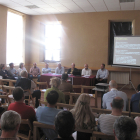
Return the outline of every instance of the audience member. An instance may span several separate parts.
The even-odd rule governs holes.
[[[65,73],[65,71],[64,67],[61,66],[61,63],[58,63],[58,66],[55,70],[56,75],[57,74],[61,74]]]
[[[21,72],[24,71],[28,72],[27,71],[25,67],[24,68],[24,63],[20,63],[19,65],[19,69],[17,71],[19,76],[21,76]]]
[[[137,93],[132,95],[130,103],[130,108],[131,112],[136,112],[140,113],[140,83],[137,87]]]
[[[137,136],[140,137],[140,117],[138,116],[136,117],[134,118],[136,119],[134,119],[137,125]]]
[[[11,63],[9,64],[10,68],[8,71],[13,77],[18,77],[18,73],[16,69],[14,67],[14,63]]]
[[[110,104],[112,101],[114,97],[121,97],[124,101],[124,106],[123,111],[129,110],[128,109],[128,99],[126,93],[122,92],[123,91],[118,91],[117,89],[117,85],[116,81],[112,80],[109,82],[109,89],[110,91],[104,94],[103,97],[103,102],[102,106],[104,109],[108,109],[111,110],[112,109],[110,105]]]
[[[73,90],[72,84],[71,84],[67,82],[68,76],[68,74],[62,74],[62,78],[61,76],[62,80],[61,83],[59,87],[59,90],[63,92],[72,92]],[[69,95],[65,95],[65,99],[67,104],[69,104]]]
[[[75,122],[76,128],[85,129],[94,129],[95,125],[95,118],[90,107],[90,96],[91,95],[87,94],[84,93],[80,95],[74,107],[71,111],[75,119]],[[92,136],[91,132],[89,135],[89,133],[77,132],[77,140],[90,140],[90,137]]]
[[[109,135],[113,135],[113,125],[116,119],[120,117],[121,115],[122,117],[122,111],[124,106],[124,102],[122,98],[118,97],[115,97],[112,102],[111,105],[112,109],[112,113],[110,114],[101,114],[98,120],[99,126],[100,131],[104,133],[105,134]]]
[[[26,71],[22,71],[21,74],[21,78],[19,78],[16,82],[15,87],[20,87],[24,90],[30,89],[32,96],[32,97],[36,97],[36,102],[35,107],[37,108],[39,106],[39,102],[38,99],[40,99],[41,95],[41,94],[40,90],[35,90],[34,92],[34,90],[36,87],[36,85],[32,80],[28,79],[28,73]],[[29,94],[31,93],[28,92],[26,92],[24,93],[25,99],[28,99],[29,98]]]
[[[57,115],[60,110],[55,108],[59,97],[58,93],[55,91],[50,91],[47,95],[47,106],[42,106],[38,107],[36,113],[36,117],[38,122],[47,124],[52,125],[54,125],[55,116]],[[53,138],[57,137],[58,133],[57,135],[56,131],[48,129],[46,130],[47,129],[43,129],[44,134],[45,132],[46,137],[50,139],[55,139]]]
[[[38,68],[36,63],[34,63],[32,68],[30,68],[30,74],[29,72],[31,81],[33,78],[33,77],[37,77],[39,82],[40,80],[40,76],[41,72],[40,74],[40,69]]]
[[[13,91],[13,97],[15,101],[15,102],[10,104],[8,108],[8,110],[12,110],[18,112],[21,116],[22,119],[28,119],[32,122],[31,123],[36,120],[35,117],[35,112],[33,108],[34,107],[29,106],[24,103],[24,92],[22,88],[20,87],[16,87]]]
[[[82,74],[80,75],[92,75],[92,73],[91,69],[88,68],[88,64],[85,64],[84,67],[86,68],[82,69]]]
[[[2,133],[0,139],[1,140],[17,140],[17,135],[20,125],[21,121],[21,117],[20,116],[17,112],[13,111],[7,111],[3,113],[1,117],[1,125]]]
[[[107,83],[107,81],[109,73],[107,69],[105,69],[105,64],[101,64],[101,69],[100,69],[97,71],[95,84],[100,83]]]
[[[51,73],[51,68],[49,68],[49,64],[47,63],[45,63],[45,68],[42,68],[42,74],[49,73]]]
[[[68,69],[67,74],[73,74],[74,70],[76,73],[78,70],[79,69],[75,68],[75,63],[73,63],[72,62],[71,67],[72,68]]]
[[[53,90],[54,91],[56,91],[59,95],[58,102],[61,103],[65,103],[65,98],[64,94],[60,91],[59,91],[58,87],[59,87],[61,82],[59,78],[55,77],[53,78],[51,78],[50,81],[51,88],[47,89],[45,93],[44,94],[44,101],[48,102],[47,101],[46,98],[48,93]]]
[[[120,117],[117,119],[116,120],[113,127],[114,127],[114,130],[115,140],[134,140],[134,139],[136,136],[137,126],[134,120],[131,118],[125,116],[121,116],[123,117]]]
[[[55,128],[58,133],[58,138],[53,139],[56,140],[74,140],[73,136],[72,138],[72,133],[74,132],[75,126],[75,121],[71,112],[67,111],[60,111],[56,117],[55,122]]]
[[[5,68],[5,64],[1,64],[0,68],[1,66],[0,74],[3,78],[4,79],[11,79],[15,80],[14,76],[12,76],[12,74],[8,72]]]

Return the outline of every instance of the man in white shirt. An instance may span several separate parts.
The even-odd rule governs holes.
[[[103,95],[103,101],[102,106],[105,110],[106,109],[112,110],[112,107],[110,105],[112,101],[115,97],[121,97],[124,101],[124,106],[123,111],[129,110],[128,109],[128,99],[126,93],[122,92],[123,91],[118,91],[117,89],[117,85],[116,81],[112,80],[109,82],[109,90],[111,90]]]
[[[88,64],[85,64],[84,67],[86,68],[82,69],[82,74],[80,75],[92,75],[92,73],[91,69],[88,68]]]
[[[117,119],[122,116],[122,111],[124,106],[124,102],[122,98],[118,97],[115,97],[111,103],[110,105],[112,109],[112,113],[110,114],[101,114],[98,120],[99,127],[101,132],[108,135],[113,135],[113,125],[116,119]]]
[[[105,69],[105,64],[101,64],[101,69],[100,69],[97,71],[95,84],[100,83],[107,83],[107,80],[109,73],[107,69]]]
[[[47,63],[45,63],[45,68],[42,68],[42,74],[49,73],[51,72],[51,68],[49,68],[49,64]]]
[[[55,71],[56,74],[61,74],[65,73],[65,71],[64,67],[61,66],[61,63],[58,63],[58,66]]]

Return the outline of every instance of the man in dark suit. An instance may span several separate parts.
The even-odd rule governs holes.
[[[75,71],[77,72],[78,70],[79,69],[75,68],[75,63],[72,63],[71,66],[70,70],[69,68],[67,74],[73,74],[74,70]]]

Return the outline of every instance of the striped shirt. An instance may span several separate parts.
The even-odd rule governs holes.
[[[121,116],[116,116],[109,114],[101,114],[98,120],[99,126],[102,133],[109,135],[113,135],[114,134],[113,131],[113,125],[116,119],[120,117]]]

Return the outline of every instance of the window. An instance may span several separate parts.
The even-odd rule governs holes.
[[[7,39],[6,56],[6,64],[8,64],[12,62],[16,65],[17,65],[22,62],[23,62],[23,16],[12,12],[8,11],[7,20]]]
[[[45,60],[50,61],[60,61],[60,56],[61,40],[61,24],[57,24],[53,23],[55,24],[47,24],[45,27]]]

